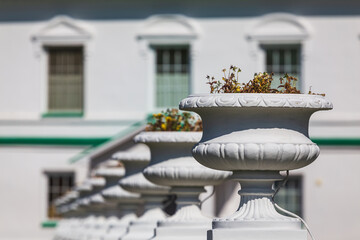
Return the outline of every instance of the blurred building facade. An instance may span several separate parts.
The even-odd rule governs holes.
[[[320,158],[305,169],[292,172],[289,184],[277,198],[279,204],[303,216],[319,239],[359,239],[358,227],[360,210],[357,200],[360,195],[360,177],[356,170],[360,167],[360,103],[357,98],[360,87],[356,71],[360,63],[360,3],[353,1],[277,1],[270,3],[263,1],[162,1],[56,1],[50,2],[31,0],[27,1],[0,1],[0,147],[0,190],[2,194],[0,208],[0,239],[51,239],[54,214],[50,205],[54,198],[85,179],[90,169],[116,151],[131,148],[130,138],[143,127],[147,114],[172,106],[176,107],[180,100],[190,94],[210,92],[205,78],[207,74],[220,79],[222,69],[234,64],[241,68],[240,80],[246,82],[258,71],[269,71],[278,76],[286,72],[299,77],[298,86],[305,93],[309,91],[325,93],[334,105],[334,111],[318,113],[311,120],[310,137],[321,146]],[[208,214],[224,216],[235,210],[238,199],[235,184],[228,183],[217,188],[217,194],[208,209]]]

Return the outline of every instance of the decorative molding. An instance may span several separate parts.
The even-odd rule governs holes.
[[[33,36],[33,40],[41,42],[42,45],[47,45],[72,43],[73,44],[78,43],[82,43],[86,41],[92,37],[92,35],[89,30],[89,27],[85,27],[83,23],[81,24],[77,21],[69,17],[65,16],[56,16],[44,27]]]
[[[231,172],[219,171],[213,169],[207,168],[200,164],[192,157],[184,158],[170,159],[168,164],[165,163],[152,165],[145,168],[143,172],[146,177],[153,182],[160,185],[169,186],[182,186],[187,187],[196,186],[200,186],[217,185],[221,183],[227,178],[231,176]]]
[[[192,95],[182,100],[179,105],[179,108],[185,110],[191,110],[194,108],[203,108],[226,107],[246,107],[248,108],[253,107],[260,108],[258,107],[269,108],[307,108],[327,110],[332,109],[333,107],[332,103],[327,100],[322,96],[318,95],[302,94],[271,94],[249,93],[226,93],[222,94],[204,94]]]
[[[289,41],[297,41],[299,42],[309,37],[310,33],[310,25],[301,18],[295,15],[284,13],[274,13],[263,16],[253,27],[252,25],[251,30],[247,35],[248,40],[255,40],[261,42],[270,42],[277,43]]]
[[[173,39],[174,40],[178,39],[187,40],[191,40],[196,38],[199,33],[199,29],[195,22],[185,16],[172,14],[165,14],[163,15],[159,15],[153,16],[147,19],[144,25],[137,34],[139,39],[156,40],[166,39],[166,41]]]
[[[150,142],[159,143],[161,142],[166,143],[178,143],[182,142],[191,143],[197,143],[201,140],[202,132],[173,132],[169,131],[163,132],[160,131],[148,132],[145,131],[135,136],[134,141],[138,143],[152,143]]]

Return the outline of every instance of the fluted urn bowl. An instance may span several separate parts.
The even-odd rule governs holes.
[[[332,109],[332,104],[321,95],[299,94],[278,94],[227,93],[223,94],[213,94],[193,95],[181,101],[179,109],[197,112],[203,120],[203,136],[199,144],[194,147],[192,153],[196,160],[208,167],[221,170],[289,170],[303,167],[314,161],[319,154],[319,147],[308,138],[308,127],[310,117],[315,111]]]
[[[191,155],[191,150],[194,144],[198,143],[201,138],[202,132],[165,132],[143,132],[137,135],[134,140],[149,145],[151,152],[151,160],[149,165],[145,168],[143,173],[146,178],[155,183],[161,185],[175,187],[173,186],[183,187],[215,185],[220,183],[230,175],[230,172],[219,171],[207,168],[198,163]]]

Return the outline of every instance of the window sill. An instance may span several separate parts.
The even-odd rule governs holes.
[[[42,114],[42,118],[79,118],[83,117],[83,112],[49,112]]]
[[[47,221],[43,221],[41,224],[42,228],[55,228],[57,225],[58,221],[56,220],[45,220]]]

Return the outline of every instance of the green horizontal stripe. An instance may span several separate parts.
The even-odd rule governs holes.
[[[83,117],[83,112],[50,112],[42,114],[43,119],[44,118],[70,118],[77,117],[75,118]]]
[[[49,221],[43,221],[41,224],[42,227],[45,228],[53,228],[57,226],[57,221],[51,220],[47,220]]]
[[[7,145],[5,144],[12,145],[91,145],[95,146],[104,143],[114,138],[106,137],[80,137],[76,138],[72,137],[25,137],[19,136],[21,137],[0,137],[0,144]],[[360,138],[311,138],[312,141],[319,145],[332,146],[360,146]],[[116,139],[125,135],[124,132],[121,136],[117,136]]]
[[[317,144],[321,146],[360,146],[360,138],[312,138],[311,140]]]
[[[62,145],[98,145],[103,143],[109,140],[111,138],[101,137],[94,137],[84,138],[86,137],[81,138],[65,137],[0,137],[0,144],[7,145]]]

